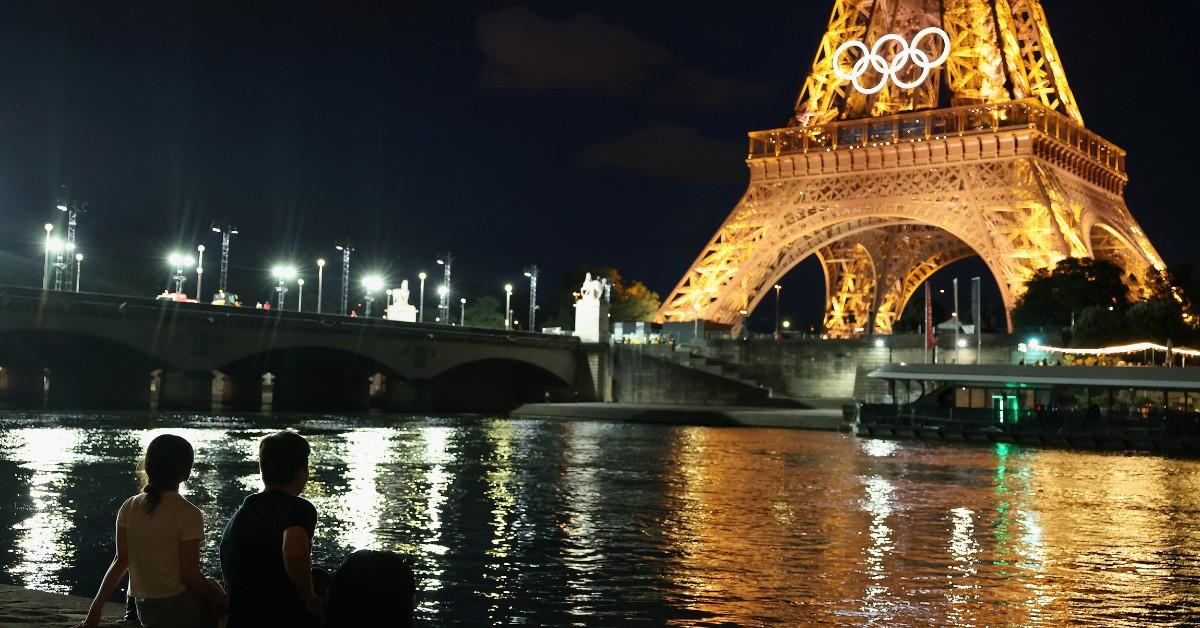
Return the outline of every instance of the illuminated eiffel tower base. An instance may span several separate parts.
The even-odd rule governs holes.
[[[995,277],[1008,313],[1033,273],[1070,256],[1109,259],[1124,268],[1133,291],[1143,291],[1148,274],[1165,266],[1124,204],[1125,152],[1086,128],[1066,80],[1039,0],[838,0],[788,128],[750,133],[748,190],[659,310],[658,322],[704,320],[728,325],[735,331],[782,277],[811,254],[821,262],[826,278],[825,332],[834,337],[889,333],[906,304],[929,276],[949,263],[979,255]],[[929,27],[941,29],[947,36],[916,36]],[[914,62],[940,59],[945,62],[924,70]],[[892,63],[900,54],[910,62],[897,70]]]

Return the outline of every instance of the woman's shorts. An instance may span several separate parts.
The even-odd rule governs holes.
[[[145,628],[215,628],[217,621],[210,614],[201,597],[188,588],[179,594],[165,598],[135,599],[141,624]]]

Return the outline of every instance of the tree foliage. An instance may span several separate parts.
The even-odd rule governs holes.
[[[1041,329],[1059,329],[1069,326],[1074,315],[1078,326],[1078,317],[1084,309],[1094,306],[1103,306],[1106,312],[1109,305],[1122,314],[1129,299],[1128,289],[1122,280],[1123,271],[1110,261],[1086,258],[1069,258],[1061,261],[1051,270],[1043,269],[1036,272],[1026,285],[1026,292],[1019,300],[1012,314],[1014,326],[1019,330],[1026,331]]]
[[[575,296],[583,282],[586,274],[605,279],[612,285],[610,314],[613,321],[629,322],[646,321],[651,319],[660,306],[660,296],[640,281],[624,279],[616,269],[611,267],[580,266],[563,273],[559,287],[556,291],[548,308],[549,314],[546,319],[546,326],[558,326],[571,329],[574,324],[574,308]]]
[[[472,327],[500,329],[504,327],[505,318],[502,312],[503,307],[498,298],[491,296],[484,296],[468,302],[465,312],[465,326]]]

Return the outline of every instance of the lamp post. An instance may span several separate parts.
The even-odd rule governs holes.
[[[524,276],[530,279],[529,310],[529,330],[533,331],[535,327],[537,304],[537,285],[539,269],[535,264],[526,268],[524,272]]]
[[[460,298],[460,303],[461,307],[460,312],[460,327],[465,327],[465,307],[467,300],[464,296],[464,298]]]
[[[174,274],[172,278],[175,283],[175,293],[179,294],[183,292],[183,286],[186,280],[184,269],[193,265],[193,259],[187,255],[174,253],[169,256],[168,261],[174,268]]]
[[[505,330],[511,330],[512,326],[511,308],[511,299],[513,288],[512,284],[506,284],[504,287],[506,295],[505,310]]]
[[[83,253],[76,253],[75,257],[76,263],[75,271],[74,275],[75,283],[75,291],[76,293],[80,292],[80,288],[81,266],[83,259]]]
[[[197,246],[198,258],[196,270],[197,280],[197,302],[203,302],[202,287],[203,261],[204,252],[206,247],[202,244]]]
[[[420,282],[418,316],[418,322],[423,322],[424,295],[425,287],[425,281],[428,275],[423,271],[418,274]]]
[[[49,289],[49,272],[50,264],[49,260],[51,245],[51,233],[53,229],[53,225],[47,222],[44,226],[45,233],[44,256],[44,270],[42,288],[44,291]]]
[[[318,292],[317,313],[322,313],[323,291],[323,272],[326,262],[323,258],[319,258],[316,263],[318,268]]]
[[[297,311],[302,313],[303,299],[303,288],[305,284],[305,280],[302,278],[297,279],[298,291],[298,300]]]
[[[365,290],[365,318],[371,318],[372,305],[374,300],[374,292],[382,289],[384,282],[381,276],[375,275],[367,275],[362,281],[362,285]]]
[[[296,274],[295,268],[287,266],[275,266],[272,270],[272,274],[277,280],[277,284],[276,288],[277,294],[277,309],[283,312],[286,302],[286,292],[288,291],[287,282],[294,278]]]
[[[62,279],[64,242],[59,238],[53,237],[48,240],[47,252],[55,254],[55,261],[53,264],[54,279],[53,290],[61,290]]]
[[[443,307],[439,305],[439,315],[437,321],[447,325],[452,325],[452,322],[449,317],[450,315],[448,301],[449,289],[447,285],[443,284],[438,288],[437,292],[439,296],[439,303],[442,303],[446,304],[443,312]]]
[[[352,242],[347,238],[336,243],[335,248],[342,252],[342,280],[341,303],[340,313],[344,316],[348,314],[347,308],[349,289],[350,263],[351,254],[354,250]]]
[[[777,341],[781,338],[781,333],[780,326],[781,322],[780,315],[780,306],[781,284],[774,284],[775,296],[775,331],[774,336]]]
[[[219,223],[215,221],[210,223],[210,227],[213,232],[221,234],[222,239],[220,272],[219,277],[219,291],[225,293],[227,289],[227,283],[231,240],[232,236],[238,234],[238,229],[227,218]]]

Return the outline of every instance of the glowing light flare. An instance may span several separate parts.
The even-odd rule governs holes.
[[[1165,352],[1192,357],[1200,356],[1200,350],[1182,347],[1170,347],[1149,342],[1142,342],[1124,345],[1098,348],[1064,348],[1039,344],[1035,339],[1027,343],[1018,343],[1018,350],[1023,353],[1034,350],[1050,353],[1059,353],[1067,355],[1091,355],[1095,356],[1136,353],[1148,350],[1152,350]]]

